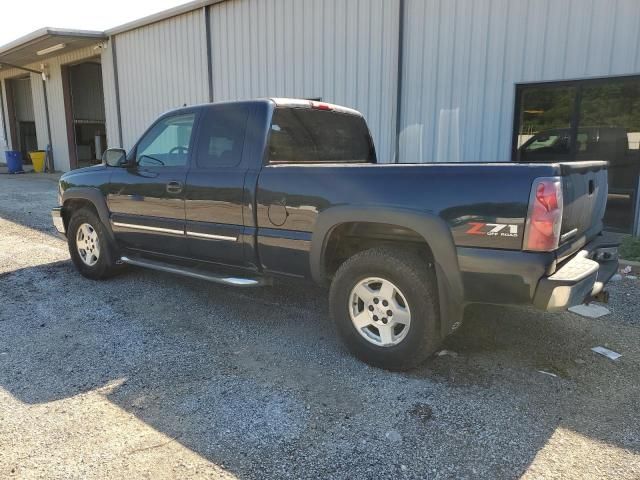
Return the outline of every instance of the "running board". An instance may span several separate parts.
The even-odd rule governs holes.
[[[268,285],[268,280],[260,278],[244,278],[238,277],[217,275],[210,273],[205,273],[186,267],[180,267],[163,263],[161,262],[147,259],[131,258],[122,255],[120,260],[122,263],[185,276],[230,286],[239,287],[254,287]]]

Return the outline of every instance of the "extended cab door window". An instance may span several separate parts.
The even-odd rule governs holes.
[[[246,107],[231,105],[217,105],[209,108],[203,115],[197,142],[197,152],[195,166],[206,169],[222,167],[231,167],[239,164],[242,156],[248,112]]]

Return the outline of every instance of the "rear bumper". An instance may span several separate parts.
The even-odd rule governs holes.
[[[458,259],[464,284],[465,303],[480,303],[522,305],[533,305],[544,310],[561,310],[580,304],[585,300],[603,291],[605,285],[618,268],[617,242],[599,234],[595,239],[555,267],[556,259],[554,252],[531,252],[458,247]]]
[[[586,300],[603,292],[605,285],[618,269],[618,245],[613,242],[607,241],[606,237],[599,237],[586,246],[567,261],[553,274],[540,280],[537,287],[533,301],[534,306],[541,309],[551,311],[563,310],[582,303]]]
[[[63,215],[63,211],[62,207],[56,207],[52,209],[51,214],[53,223],[56,229],[61,235],[66,236],[66,231],[64,223]]]

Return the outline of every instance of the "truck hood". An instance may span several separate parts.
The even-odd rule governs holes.
[[[100,164],[91,166],[75,169],[65,173],[61,176],[61,180],[69,180],[76,176],[81,175],[88,173],[107,170],[107,166]]]

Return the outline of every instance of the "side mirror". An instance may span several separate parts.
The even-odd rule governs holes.
[[[126,162],[126,153],[125,149],[115,148],[105,150],[102,156],[102,160],[103,164],[113,167],[118,167],[123,166]]]

